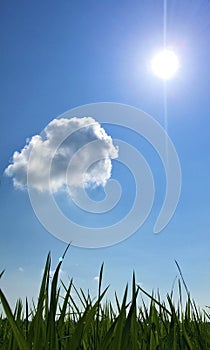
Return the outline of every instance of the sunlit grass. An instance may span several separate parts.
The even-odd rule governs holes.
[[[128,284],[125,288],[124,295],[121,302],[115,293],[117,309],[114,308],[111,302],[104,300],[108,287],[102,290],[103,264],[100,271],[98,293],[95,301],[81,290],[77,290],[71,280],[67,286],[62,282],[58,284],[59,272],[63,259],[61,259],[54,273],[51,285],[50,278],[51,256],[48,254],[40,288],[37,304],[30,307],[27,299],[23,302],[18,300],[13,313],[4,294],[0,289],[0,298],[6,317],[0,316],[0,350],[60,350],[64,349],[77,350],[150,350],[155,349],[159,350],[210,349],[210,326],[208,322],[210,317],[206,312],[201,312],[191,298],[178,264],[177,265],[181,277],[178,281],[178,291],[179,297],[177,302],[173,302],[173,290],[166,296],[166,300],[162,302],[159,293],[151,295],[135,283],[135,273],[133,276],[131,301],[128,297]],[[137,302],[137,298],[144,296],[150,299],[147,305],[142,297],[139,306]],[[187,295],[187,299],[183,306],[182,285]],[[79,299],[79,307],[74,298],[75,293]],[[64,289],[64,297],[60,290]],[[2,271],[0,278],[4,275]]]

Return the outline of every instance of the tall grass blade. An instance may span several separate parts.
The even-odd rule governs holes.
[[[138,290],[139,289],[153,301],[158,305],[159,305],[160,308],[164,310],[171,316],[172,315],[170,311],[162,304],[152,296],[148,293],[141,287],[138,285],[137,286]]]
[[[0,298],[6,315],[12,329],[15,339],[21,350],[30,350],[30,349],[22,333],[21,332],[20,328],[15,320],[9,305],[1,289],[0,290]]]
[[[0,274],[0,279],[2,277],[5,271],[4,269]]]

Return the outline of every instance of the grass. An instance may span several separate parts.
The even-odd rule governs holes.
[[[0,288],[0,298],[6,317],[0,316],[0,350],[7,350],[125,350],[186,350],[205,350],[210,349],[210,327],[209,322],[210,316],[206,311],[201,312],[191,298],[178,264],[176,263],[181,276],[178,281],[178,302],[173,302],[173,289],[166,297],[166,301],[161,301],[160,295],[151,295],[135,283],[135,274],[133,274],[132,289],[132,297],[128,302],[128,285],[126,285],[121,303],[115,293],[117,309],[115,312],[112,303],[104,300],[108,287],[102,290],[103,265],[101,266],[97,300],[93,300],[81,290],[77,290],[71,280],[67,286],[61,281],[59,286],[58,279],[62,261],[58,264],[50,285],[50,276],[51,258],[49,253],[46,262],[39,293],[37,304],[29,308],[28,299],[24,303],[18,299],[13,313],[2,290]],[[144,296],[150,299],[148,306],[141,297],[141,306],[137,306],[137,298]],[[187,295],[187,299],[183,306],[183,286]],[[79,299],[81,306],[79,307],[72,295],[76,294]],[[64,296],[61,297],[61,288],[64,288]]]

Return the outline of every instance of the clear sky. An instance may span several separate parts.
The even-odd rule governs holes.
[[[17,298],[36,297],[39,286],[41,273],[48,251],[52,251],[53,269],[67,245],[47,232],[37,219],[30,203],[28,192],[14,189],[11,178],[5,176],[4,171],[8,166],[15,151],[21,151],[27,139],[41,132],[52,120],[68,110],[81,105],[98,102],[114,102],[131,105],[149,114],[165,128],[166,124],[164,105],[163,82],[152,74],[149,64],[151,58],[163,44],[163,1],[66,1],[22,1],[1,0],[0,5],[0,64],[1,88],[0,171],[1,175],[0,198],[0,270],[7,269],[0,285],[12,304]],[[210,214],[210,153],[209,122],[210,108],[209,92],[210,76],[209,62],[210,54],[210,1],[168,1],[167,16],[167,44],[177,52],[180,62],[180,68],[176,76],[167,83],[167,132],[174,144],[181,163],[182,177],[182,189],[179,203],[172,219],[163,231],[156,236],[152,231],[164,198],[165,176],[161,162],[154,150],[134,133],[109,125],[103,125],[107,134],[114,138],[119,138],[136,147],[143,153],[153,172],[156,188],[154,205],[147,220],[137,232],[123,242],[107,248],[88,249],[71,246],[62,268],[62,278],[68,281],[68,276],[73,277],[77,286],[96,293],[97,278],[101,263],[105,263],[104,285],[110,283],[112,292],[116,290],[121,296],[126,283],[130,281],[134,269],[139,283],[149,292],[158,288],[163,296],[169,291],[177,272],[174,259],[179,262],[192,295],[201,306],[210,305],[210,252]],[[125,192],[117,217],[123,216],[132,204],[134,190],[131,173],[113,159],[112,177],[120,181]],[[76,213],[77,221],[89,223],[83,213]],[[98,194],[89,192],[90,196],[100,197],[100,189]],[[108,223],[113,223],[113,215]]]

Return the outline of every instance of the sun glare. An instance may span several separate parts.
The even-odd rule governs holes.
[[[173,51],[168,49],[165,49],[155,55],[151,61],[151,66],[152,70],[156,76],[164,80],[167,80],[172,78],[176,73],[179,67],[179,61],[177,56]]]

